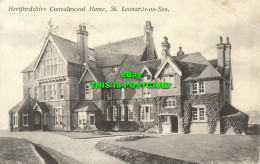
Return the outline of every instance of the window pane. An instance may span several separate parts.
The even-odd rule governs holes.
[[[193,108],[192,111],[192,120],[198,120],[197,112],[197,108]]]
[[[199,108],[200,121],[201,120],[205,120],[205,112],[204,108]]]

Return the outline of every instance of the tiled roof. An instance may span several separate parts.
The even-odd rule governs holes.
[[[51,34],[51,36],[57,46],[61,52],[64,57],[66,61],[78,64],[80,63],[79,59],[76,58],[77,48],[77,43],[63,38],[56,35]],[[93,58],[94,52],[94,50],[89,48],[88,49],[89,60],[96,60]]]
[[[112,51],[96,50],[95,51],[95,57],[97,61],[97,67],[100,68],[108,67],[113,66],[120,65],[124,59],[125,59],[126,55],[119,52]]]
[[[27,112],[31,111],[34,106],[36,102],[37,101],[32,98],[28,96],[27,97],[12,108],[8,111],[11,112]]]
[[[39,57],[35,58],[33,62],[28,66],[24,69],[23,68],[22,73],[29,72],[34,70],[35,63],[36,63],[38,58]]]
[[[228,103],[227,102],[221,111],[220,114],[222,116],[227,116],[225,117],[232,116],[240,114],[243,114],[248,115],[244,113],[239,110],[230,104]]]
[[[208,60],[209,63],[215,68],[217,68],[217,59],[211,59],[213,60]]]
[[[146,46],[146,44],[144,40],[144,35],[137,37],[120,41],[111,43],[98,46],[94,47],[95,50],[111,51],[120,53],[125,54],[137,56],[140,56],[143,52]]]
[[[72,111],[75,112],[93,112],[100,111],[100,110],[96,105],[94,102],[86,100],[81,100],[77,102]]]
[[[172,57],[174,59],[181,69],[183,73],[183,77],[184,81],[193,80],[203,79],[206,78],[221,77],[220,73],[199,53],[195,53],[191,54],[188,54],[180,56],[176,56]]]

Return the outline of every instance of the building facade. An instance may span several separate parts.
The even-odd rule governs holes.
[[[109,130],[132,131],[146,131],[150,129],[156,129],[161,133],[224,133],[233,127],[223,130],[221,119],[229,114],[244,114],[231,106],[231,91],[233,86],[231,59],[231,44],[228,38],[224,44],[221,37],[216,49],[217,59],[207,60],[199,53],[185,54],[181,49],[174,55],[170,54],[170,44],[165,36],[162,45],[161,58],[158,57],[158,53],[154,45],[153,28],[149,20],[144,27],[144,34],[138,37],[98,46],[92,49],[88,47],[88,33],[85,25],[80,25],[77,33],[77,43],[52,34],[49,35],[39,55],[28,67],[23,70],[23,91],[24,99],[9,111],[10,121],[10,130],[14,131],[33,130],[60,130],[65,131],[80,130]],[[170,88],[161,89],[143,88],[139,89],[127,88],[92,88],[89,82],[167,82],[171,84]],[[142,73],[141,78],[122,78],[121,73],[128,72]],[[235,111],[230,113],[227,105]]]

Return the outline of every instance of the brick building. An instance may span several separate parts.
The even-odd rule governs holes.
[[[28,67],[23,70],[23,91],[24,99],[9,111],[10,121],[10,130],[56,130],[71,131],[77,129],[90,129],[132,131],[145,131],[152,128],[157,129],[162,133],[223,133],[235,129],[234,127],[222,128],[222,118],[234,115],[246,115],[230,105],[231,101],[231,91],[233,87],[231,59],[231,45],[227,37],[227,42],[223,43],[221,38],[216,50],[217,59],[208,61],[199,53],[185,54],[181,49],[175,54],[170,55],[170,44],[165,36],[162,45],[161,58],[158,58],[158,53],[153,42],[153,28],[150,21],[147,21],[144,30],[144,34],[138,37],[98,46],[92,49],[88,47],[88,33],[85,25],[80,25],[77,33],[77,43],[52,34],[47,39],[39,55]],[[172,86],[167,89],[159,89],[143,88],[139,89],[127,88],[110,89],[92,88],[89,82],[140,82],[169,82]],[[122,78],[120,74],[129,71],[142,74],[141,78]]]

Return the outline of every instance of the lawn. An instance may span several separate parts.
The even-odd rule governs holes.
[[[174,135],[158,135],[151,138],[147,138],[139,140],[126,142],[116,142],[115,140],[111,140],[101,141],[103,142],[126,148],[128,148],[161,156],[187,161],[198,163],[259,163],[259,136],[233,135],[191,135],[184,135],[176,134]]]
[[[101,131],[91,132],[67,132],[63,131],[65,132],[51,131],[47,131],[47,132],[56,134],[65,136],[75,139],[86,139],[97,138],[106,137],[121,136],[136,135],[140,135],[144,133],[140,132],[105,132]]]
[[[37,164],[37,163],[41,164],[41,162],[37,156],[36,156],[34,151],[33,150],[30,142],[23,139],[11,138],[6,138],[8,137],[1,138],[0,136],[0,163],[30,163]]]

